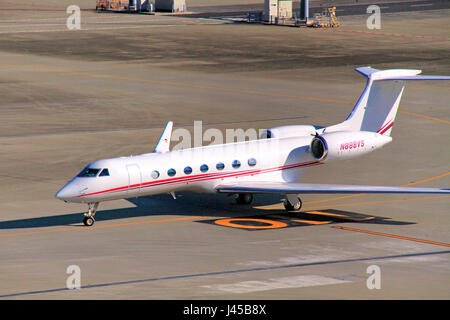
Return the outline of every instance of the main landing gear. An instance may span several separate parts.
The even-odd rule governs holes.
[[[95,222],[95,221],[94,217],[98,207],[99,203],[97,202],[95,203],[88,203],[88,212],[84,214],[84,217],[83,222],[85,226],[92,226]]]
[[[238,194],[235,194],[235,200],[237,204],[241,204],[241,205],[245,204],[249,204],[251,203],[253,199],[253,195],[250,193],[242,193]]]
[[[295,194],[287,194],[283,202],[286,211],[299,211],[302,207],[302,202],[300,198]],[[253,194],[249,193],[240,193],[234,195],[236,203],[242,205],[244,205],[252,203],[253,199]]]
[[[287,194],[285,199],[284,200],[283,204],[286,210],[289,211],[298,211],[300,210],[302,206],[302,202],[300,198],[297,195],[293,194]]]

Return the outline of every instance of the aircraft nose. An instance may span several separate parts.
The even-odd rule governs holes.
[[[72,186],[69,184],[60,189],[56,194],[55,197],[61,200],[67,201],[68,200],[69,200],[76,195],[75,194]]]
[[[79,185],[72,182],[66,185],[57,192],[55,196],[57,198],[64,201],[69,201],[78,196],[81,194],[81,189]]]

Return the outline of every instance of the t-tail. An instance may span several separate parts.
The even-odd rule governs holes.
[[[404,88],[407,80],[450,80],[450,76],[429,76],[423,75],[419,76],[422,70],[401,69],[379,70],[369,67],[362,67],[354,69],[367,78],[367,83],[365,89],[348,118],[344,122],[327,128],[326,131],[362,131],[375,132],[385,136],[390,136],[392,130]]]

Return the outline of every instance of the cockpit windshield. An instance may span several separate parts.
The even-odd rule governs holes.
[[[109,172],[108,168],[88,168],[88,167],[84,169],[76,176],[79,177],[102,177],[111,175],[109,173]],[[99,173],[100,171],[100,175]]]
[[[101,172],[99,176],[101,177],[102,176],[109,176],[109,170],[106,168],[104,168]]]
[[[78,177],[96,177],[98,173],[99,173],[101,169],[91,168],[84,168],[78,175]]]

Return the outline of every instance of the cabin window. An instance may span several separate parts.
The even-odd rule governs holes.
[[[168,170],[167,173],[168,175],[172,177],[173,176],[175,176],[176,172],[176,170],[172,168]]]
[[[234,160],[232,163],[232,167],[236,169],[240,167],[241,165],[240,161],[238,160]]]
[[[155,171],[152,171],[151,176],[153,179],[157,179],[160,175],[158,171],[157,170],[153,170]]]
[[[256,160],[255,158],[252,158],[248,159],[248,165],[251,166],[255,166],[256,164]]]
[[[223,163],[219,162],[218,164],[217,162],[216,169],[218,170],[222,170],[226,167],[225,166]]]
[[[189,166],[188,166],[184,168],[184,173],[188,175],[192,173],[192,168]]]
[[[78,177],[96,177],[97,175],[100,171],[100,169],[92,168],[85,168],[79,173]]]
[[[204,165],[201,165],[200,170],[202,172],[207,172],[209,168],[206,164],[202,164]]]
[[[110,174],[109,175],[109,170],[106,168],[104,168],[99,175],[100,177],[103,176],[109,176]]]

